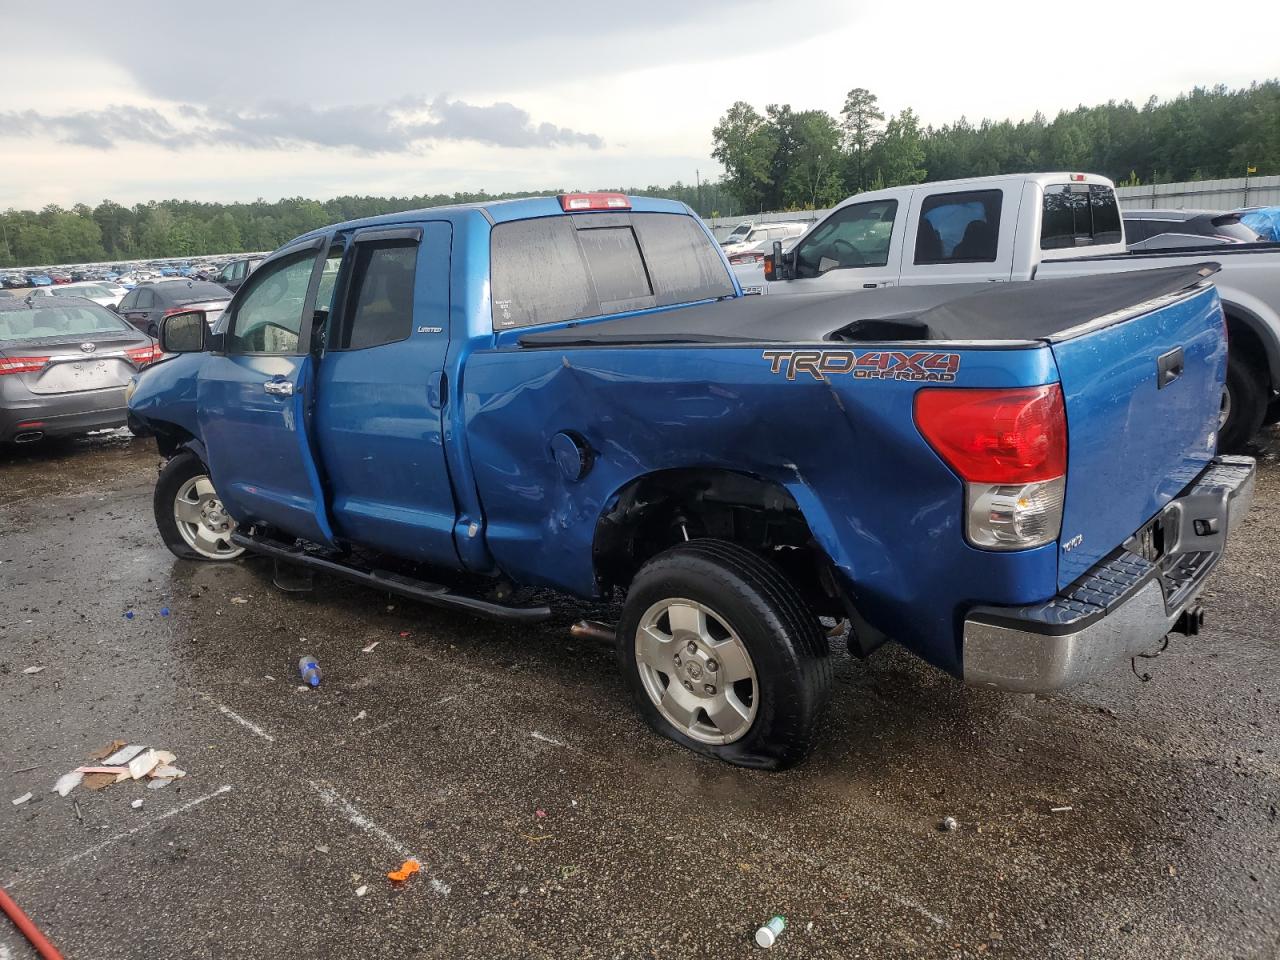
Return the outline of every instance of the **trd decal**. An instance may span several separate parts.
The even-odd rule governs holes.
[[[806,373],[821,382],[833,375],[850,375],[855,379],[898,380],[949,383],[956,381],[961,359],[959,354],[951,353],[884,351],[870,351],[859,354],[851,350],[822,350],[800,351],[765,350],[761,357],[769,362],[772,374],[784,374],[788,380],[795,381],[798,374]]]

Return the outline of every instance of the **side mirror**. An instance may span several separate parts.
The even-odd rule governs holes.
[[[204,352],[207,348],[209,330],[203,313],[198,310],[170,315],[164,318],[161,323],[159,333],[159,344],[162,352],[174,354]]]
[[[764,273],[766,281],[788,280],[793,278],[794,272],[791,268],[790,258],[793,254],[784,255],[782,249],[782,241],[774,240],[772,247],[772,253],[764,258]]]

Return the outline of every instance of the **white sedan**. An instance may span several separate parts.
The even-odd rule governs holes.
[[[60,285],[35,288],[30,295],[41,297],[82,297],[105,307],[116,308],[128,291],[122,286],[110,281],[85,281]]]

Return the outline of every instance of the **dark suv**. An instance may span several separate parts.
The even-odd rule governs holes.
[[[232,292],[236,291],[253,271],[262,263],[265,258],[259,256],[238,259],[227,263],[216,276],[214,280]]]
[[[1237,213],[1194,210],[1143,209],[1122,211],[1127,247],[1132,250],[1156,250],[1224,244],[1261,242],[1265,240],[1258,232],[1240,222],[1240,217]]]

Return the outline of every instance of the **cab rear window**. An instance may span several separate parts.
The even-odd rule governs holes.
[[[732,282],[717,249],[692,217],[676,214],[640,213],[594,213],[508,222],[494,226],[491,237],[491,286],[494,329],[499,330],[574,320],[734,295]]]
[[[1044,192],[1041,243],[1041,250],[1070,248],[1121,243],[1122,239],[1120,212],[1114,191],[1105,185],[1077,183],[1046,186]]]

